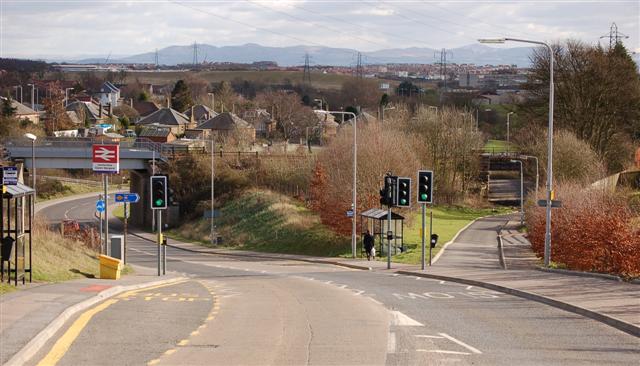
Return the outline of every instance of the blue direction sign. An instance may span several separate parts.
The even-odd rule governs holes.
[[[96,204],[96,210],[101,213],[105,211],[105,201],[103,200],[98,200]]]
[[[352,218],[354,213],[353,214],[353,210],[350,210],[346,211],[346,216],[350,218]]]
[[[118,193],[120,194],[115,194],[115,201],[118,202],[136,203],[140,200],[140,196],[136,193]]]

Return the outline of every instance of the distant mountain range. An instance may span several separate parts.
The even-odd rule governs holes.
[[[275,61],[281,66],[290,66],[303,65],[306,52],[310,57],[311,65],[346,66],[355,65],[357,52],[355,49],[306,46],[272,47],[250,44],[220,47],[204,44],[197,45],[198,62],[226,62],[249,63],[260,61]],[[506,48],[495,48],[479,44],[475,44],[447,50],[447,62],[460,64],[471,63],[478,65],[493,64],[514,64],[525,68],[531,64],[529,58],[532,49],[528,47]],[[362,52],[363,63],[368,64],[398,63],[411,64],[415,63],[428,64],[440,61],[440,50],[425,48],[412,47],[405,48],[388,49],[370,52]],[[184,46],[171,46],[158,50],[158,60],[161,65],[191,64],[193,60],[193,44]],[[155,51],[140,54],[110,59],[108,63],[155,63]],[[105,58],[87,58],[67,61],[86,64],[104,63]]]

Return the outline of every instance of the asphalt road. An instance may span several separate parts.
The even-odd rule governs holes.
[[[93,316],[62,355],[58,364],[81,365],[122,364],[197,365],[247,365],[360,364],[415,365],[419,364],[502,365],[636,365],[640,356],[640,343],[637,338],[597,322],[538,303],[492,291],[453,283],[399,275],[383,271],[361,271],[294,261],[233,257],[193,253],[169,247],[168,252],[168,269],[187,275],[190,279],[186,282],[121,299]],[[94,199],[69,202],[40,211],[54,222],[64,217],[92,218]],[[140,266],[156,268],[156,244],[132,236],[129,241],[129,262]],[[69,322],[69,327],[60,331],[34,360],[34,364],[48,356],[69,330],[73,330],[76,319]],[[470,233],[468,238],[482,242],[477,233]],[[440,261],[448,260],[446,252]]]

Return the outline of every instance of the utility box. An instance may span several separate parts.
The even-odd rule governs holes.
[[[100,279],[111,279],[116,280],[120,278],[122,267],[122,263],[119,259],[103,255],[99,255],[100,269]]]
[[[110,243],[109,248],[108,255],[114,258],[120,259],[122,262],[124,259],[124,235],[112,235],[110,238]]]

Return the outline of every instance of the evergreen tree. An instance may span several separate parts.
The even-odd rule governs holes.
[[[2,116],[9,117],[11,117],[15,115],[17,108],[13,107],[12,104],[10,96],[7,96],[2,102]]]
[[[192,99],[191,92],[187,84],[182,80],[178,80],[173,89],[171,95],[171,107],[177,111],[182,112],[186,110],[194,104]]]

